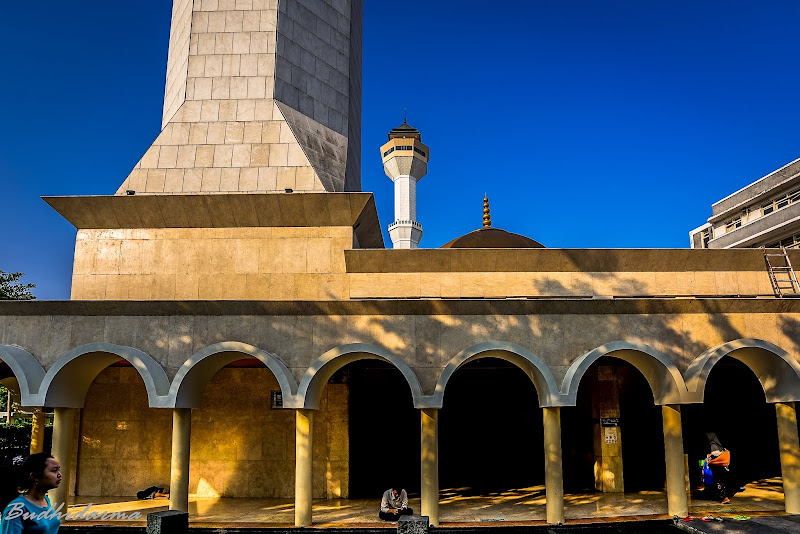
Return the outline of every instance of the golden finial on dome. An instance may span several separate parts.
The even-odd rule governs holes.
[[[483,212],[483,227],[487,228],[491,227],[491,221],[488,196],[485,192],[484,202],[483,207],[484,207]]]

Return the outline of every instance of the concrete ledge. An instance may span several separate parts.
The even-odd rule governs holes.
[[[147,515],[147,534],[188,534],[189,514],[188,513],[175,510],[156,512]]]
[[[384,244],[373,193],[299,193],[225,194],[187,194],[42,197],[48,204],[78,229],[191,228],[286,227],[353,227],[361,247],[382,249]]]
[[[397,530],[398,534],[428,534],[429,528],[429,516],[420,516],[412,515],[410,516],[401,516],[398,520]]]
[[[696,272],[766,271],[763,254],[759,249],[540,249],[501,249],[425,249],[403,250],[391,249],[369,249],[345,250],[347,273],[414,273],[437,272],[558,272],[611,273],[617,275],[628,272]],[[800,266],[800,251],[790,251],[790,258]]]
[[[240,316],[244,315],[263,316],[372,315],[459,315],[608,314],[731,313],[800,313],[800,299],[714,297],[682,298],[613,298],[603,299],[581,298],[473,299],[387,299],[336,301],[75,301],[0,301],[0,316],[56,316],[61,315],[84,316]]]

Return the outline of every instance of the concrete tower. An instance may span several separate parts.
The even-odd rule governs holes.
[[[163,114],[162,131],[116,193],[124,196],[128,190],[141,194],[258,193],[292,191],[360,191],[361,58],[363,0],[174,0]]]
[[[416,184],[427,172],[427,164],[429,160],[429,148],[421,142],[421,136],[418,130],[410,126],[405,122],[389,132],[389,141],[380,148],[386,175],[393,180],[395,189],[395,221],[389,225],[389,233],[393,243],[393,249],[417,249],[423,233],[422,227],[416,220]]]

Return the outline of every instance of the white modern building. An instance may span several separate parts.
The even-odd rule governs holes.
[[[691,231],[690,238],[692,248],[753,248],[764,246],[768,248],[800,248],[800,184],[800,158],[782,167],[724,198],[712,205],[712,214],[707,223]]]

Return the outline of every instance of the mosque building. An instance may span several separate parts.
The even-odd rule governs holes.
[[[748,480],[779,477],[786,512],[800,513],[800,449],[795,404],[800,398],[800,302],[774,294],[760,249],[555,249],[493,226],[488,198],[476,206],[476,230],[435,249],[419,248],[423,230],[416,213],[417,183],[426,175],[431,149],[407,121],[391,131],[380,152],[386,174],[394,182],[395,212],[386,249],[373,194],[361,191],[361,0],[174,0],[162,131],[114,195],[44,198],[77,229],[70,301],[0,302],[0,378],[14,378],[23,406],[54,411],[53,453],[64,465],[64,480],[51,500],[68,503],[77,495],[124,496],[151,485],[170,487],[170,508],[188,511],[190,496],[293,498],[296,526],[313,524],[313,500],[378,496],[397,479],[421,497],[421,511],[435,526],[449,519],[439,508],[442,489],[471,487],[477,493],[542,485],[546,494],[543,517],[552,524],[565,521],[565,491],[618,492],[652,490],[663,496],[661,514],[688,515],[687,479],[703,452],[698,437],[715,430],[746,468]],[[34,448],[40,444],[41,423],[34,426]],[[402,451],[387,466],[385,450]]]

